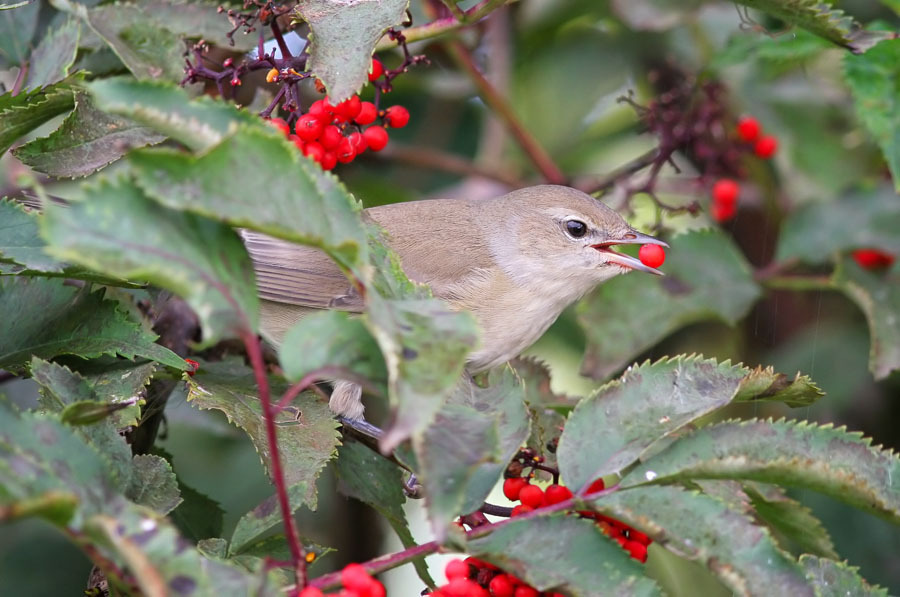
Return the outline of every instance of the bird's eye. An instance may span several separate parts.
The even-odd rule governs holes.
[[[566,231],[572,238],[582,238],[587,234],[588,228],[584,222],[577,220],[569,220],[565,222]]]

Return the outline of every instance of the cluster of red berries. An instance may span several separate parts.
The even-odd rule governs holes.
[[[888,268],[895,262],[895,255],[876,249],[857,249],[852,252],[852,255],[857,264],[861,267],[868,270],[880,270]]]
[[[284,119],[274,118],[268,121],[284,133],[304,155],[320,164],[323,170],[331,170],[339,163],[349,163],[366,150],[381,151],[387,144],[389,139],[388,128],[402,128],[409,122],[410,114],[405,107],[398,105],[379,111],[374,103],[361,100],[357,94],[336,105],[331,104],[327,97],[314,102],[306,113],[298,118],[292,130]],[[383,75],[384,69],[379,60],[373,59],[372,71],[369,76],[370,82]],[[379,119],[382,124],[373,124]]]
[[[511,501],[521,502],[514,507],[512,513],[513,517],[532,511],[538,508],[560,503],[572,498],[574,494],[566,487],[554,483],[543,489],[530,483],[529,479],[521,477],[512,477],[505,480],[503,486],[503,494]],[[595,520],[600,529],[611,538],[617,541],[634,558],[644,563],[647,559],[647,548],[652,541],[648,536],[613,518],[591,511],[577,511],[580,517]],[[605,485],[603,479],[597,479],[588,488],[586,493],[590,494],[605,490]]]
[[[473,557],[469,557],[464,560],[458,559],[451,560],[445,567],[445,573],[448,583],[428,594],[432,597],[565,597],[556,591],[540,592],[515,576],[505,572],[493,565]]]
[[[755,155],[762,159],[770,159],[777,150],[778,142],[776,137],[762,134],[762,128],[758,120],[750,116],[743,116],[738,121],[736,128],[737,137],[746,144],[751,145]],[[721,178],[714,183],[712,189],[712,216],[716,221],[723,222],[733,218],[737,210],[737,200],[740,193],[740,186],[735,180],[728,178]]]
[[[370,575],[361,564],[351,563],[341,571],[341,581],[343,588],[340,592],[331,594],[337,597],[385,597],[386,593],[384,586]],[[316,587],[306,587],[300,592],[299,597],[325,597],[326,594]]]

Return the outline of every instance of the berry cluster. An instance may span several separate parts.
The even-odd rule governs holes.
[[[445,566],[445,575],[449,583],[428,594],[432,597],[564,597],[556,591],[540,592],[513,575],[505,572],[493,565],[473,557],[469,557],[464,560],[458,559],[452,560]]]
[[[385,597],[386,593],[384,586],[370,575],[361,564],[351,563],[341,571],[341,582],[344,588],[339,593],[329,594],[338,597]],[[307,587],[300,592],[299,597],[325,597],[325,593],[314,587]]]
[[[389,137],[387,128],[402,128],[408,123],[410,116],[406,108],[397,104],[380,112],[374,103],[361,100],[357,94],[336,105],[331,104],[327,97],[314,102],[306,112],[296,120],[292,131],[285,119],[273,118],[268,121],[287,136],[303,154],[319,164],[323,170],[331,170],[339,163],[348,163],[368,149],[378,152],[387,145]],[[373,59],[369,78],[373,81],[383,74],[384,69],[379,60]],[[372,124],[379,119],[381,124]]]
[[[888,268],[895,262],[895,255],[876,249],[857,249],[852,252],[852,255],[857,264],[861,267],[868,270],[880,270]]]
[[[769,135],[764,135],[760,123],[754,118],[750,116],[743,116],[738,121],[735,131],[738,139],[748,147],[752,147],[753,154],[762,159],[770,159],[776,152],[778,145],[777,137]],[[740,192],[740,184],[731,178],[720,178],[713,184],[711,192],[712,202],[712,215],[715,220],[721,222],[727,221],[735,216],[737,209],[737,202]]]

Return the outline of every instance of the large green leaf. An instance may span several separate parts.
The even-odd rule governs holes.
[[[785,550],[798,555],[805,553],[834,559],[838,557],[828,531],[806,506],[787,496],[785,490],[776,486],[758,483],[749,483],[744,488],[756,516],[769,527],[779,544]],[[722,482],[724,481],[708,481],[707,483]]]
[[[203,329],[204,342],[211,343],[224,336],[235,336],[257,328],[258,308],[253,272],[249,257],[236,233],[227,226],[202,217],[167,209],[146,198],[141,191],[124,179],[113,182],[104,181],[85,189],[86,200],[72,204],[69,208],[49,206],[42,219],[42,233],[52,254],[100,272],[115,274],[125,278],[152,282],[183,297],[198,315]]]
[[[869,367],[876,379],[883,379],[900,368],[900,272],[896,268],[885,273],[881,274],[863,269],[848,256],[844,256],[839,262],[832,281],[834,285],[856,303],[866,316],[870,335],[870,344]]]
[[[0,96],[0,155],[4,154],[15,141],[52,118],[70,110],[74,107],[74,99],[71,89],[70,78],[41,89],[36,89],[29,92],[24,92],[14,96],[10,93]]]
[[[799,562],[803,568],[810,583],[815,588],[817,597],[844,597],[848,596],[859,597],[888,597],[888,591],[879,587],[870,586],[858,573],[858,569],[847,564],[830,559],[820,558],[813,555],[802,555]]]
[[[277,526],[283,524],[283,519],[277,495],[273,495],[263,500],[260,504],[243,515],[238,521],[233,532],[229,547],[229,554],[237,555],[252,547],[259,542],[264,535]],[[307,500],[310,493],[315,494],[315,486],[310,487],[304,481],[290,485],[287,489],[288,499],[294,511]]]
[[[316,503],[316,479],[329,460],[335,455],[339,442],[338,425],[327,405],[313,393],[305,392],[296,397],[290,405],[276,415],[279,451],[288,485],[304,485],[304,490],[299,499],[314,510]],[[270,459],[263,415],[253,372],[236,358],[220,362],[201,362],[200,369],[189,381],[188,401],[200,409],[215,409],[225,413],[229,420],[246,431],[268,471]],[[288,386],[285,381],[270,379],[272,398],[275,402]]]
[[[340,3],[327,0],[308,0],[297,4],[296,13],[308,23],[311,30],[309,68],[325,85],[330,97],[335,102],[342,101],[358,91],[368,81],[367,74],[371,67],[371,59],[375,46],[386,30],[404,22],[409,0],[348,0]]]
[[[58,27],[52,27],[31,55],[25,88],[29,89],[40,88],[63,80],[68,75],[76,56],[80,34],[80,24],[74,20],[67,20],[64,24]]]
[[[496,565],[540,591],[561,591],[574,597],[591,597],[602,595],[652,596],[661,594],[655,582],[644,575],[643,566],[633,559],[613,541],[606,537],[593,522],[568,516],[552,515],[520,521],[513,520],[484,537],[469,540],[466,545],[467,552]]]
[[[744,422],[732,421],[708,426],[687,434],[631,471],[621,481],[622,487],[689,479],[742,479],[813,489],[861,509],[872,512],[896,522],[900,521],[900,495],[893,481],[895,474],[900,480],[900,459],[891,452],[871,445],[871,440],[863,438],[861,433],[850,433],[841,428],[794,422],[752,420]]]
[[[23,278],[0,276],[0,311],[5,315],[0,321],[0,368],[18,367],[30,361],[33,355],[45,359],[64,354],[71,354],[86,358],[104,355],[119,355],[132,359],[137,355],[183,370],[188,367],[183,360],[167,349],[154,343],[155,336],[145,331],[117,308],[117,302],[103,299],[103,292],[91,292],[89,288],[74,288],[57,279]]]
[[[814,594],[798,564],[778,548],[766,529],[755,525],[744,515],[729,508],[724,502],[701,493],[686,491],[674,486],[649,486],[616,492],[594,500],[592,507],[603,514],[615,517],[647,534],[663,547],[683,557],[703,563],[736,595],[777,595],[810,596]]]
[[[59,262],[44,251],[46,244],[39,236],[38,216],[33,212],[28,211],[18,203],[12,200],[2,199],[0,203],[0,261],[12,263],[19,267],[11,268],[3,273],[17,273],[24,270],[48,273],[61,273],[66,266]]]
[[[67,116],[61,126],[47,137],[34,140],[14,150],[14,156],[34,169],[54,177],[75,177],[86,176],[119,159],[131,149],[161,142],[166,137],[146,127],[140,126],[124,118],[110,115],[96,109],[86,93],[77,93],[75,110]]]
[[[619,370],[637,355],[655,345],[668,335],[686,325],[707,320],[718,320],[733,325],[748,311],[759,295],[759,289],[753,280],[749,265],[731,240],[720,231],[706,230],[687,234],[671,239],[672,247],[667,256],[665,277],[632,274],[618,277],[604,283],[579,305],[578,316],[587,338],[587,346],[582,369],[584,373],[598,379],[603,379]]]
[[[822,393],[805,378],[799,377],[792,381],[767,369],[752,370],[726,362],[719,364],[713,359],[680,356],[630,368],[620,379],[607,383],[587,398],[583,399],[569,416],[559,444],[558,456],[562,476],[568,486],[579,488],[599,477],[619,472],[644,455],[649,447],[660,439],[673,433],[687,424],[736,400],[745,401],[776,399],[784,395],[790,400],[798,400],[797,396],[816,398]]]
[[[34,1],[9,9],[0,11],[0,55],[3,59],[0,64],[4,69],[13,66],[19,66],[26,60],[31,49],[30,43],[36,31],[41,4],[40,2]]]
[[[440,410],[431,426],[422,434],[413,438],[418,465],[417,473],[426,490],[426,505],[433,530],[439,537],[446,533],[447,525],[460,515],[469,513],[478,509],[500,478],[509,461],[529,435],[529,420],[524,404],[524,384],[511,367],[504,367],[491,372],[484,388],[467,378],[462,380],[446,405]]]

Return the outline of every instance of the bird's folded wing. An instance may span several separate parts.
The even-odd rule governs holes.
[[[281,303],[316,308],[362,312],[364,305],[363,300],[333,261],[323,252],[315,248],[298,245],[250,230],[241,230],[240,234],[251,257],[256,275],[259,298]]]

